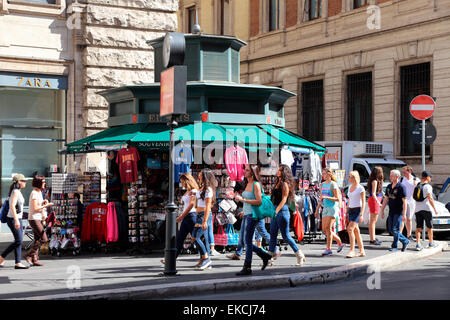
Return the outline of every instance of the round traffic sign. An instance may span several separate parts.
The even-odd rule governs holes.
[[[436,104],[433,98],[427,95],[418,95],[411,101],[410,106],[410,111],[412,116],[416,119],[421,120],[425,120],[431,117],[433,114],[435,110]]]
[[[426,121],[425,126],[425,144],[427,145],[431,145],[435,140],[437,136],[437,131],[435,127],[432,123]],[[414,127],[411,132],[413,142],[416,144],[421,144],[422,140],[422,125],[421,123],[417,123]]]

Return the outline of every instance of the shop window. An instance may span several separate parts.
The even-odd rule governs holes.
[[[315,141],[323,141],[323,135],[324,108],[323,101],[324,101],[323,94],[323,80],[317,80],[315,81],[303,82],[301,91],[302,97],[302,133],[305,138]]]
[[[373,141],[373,136],[372,85],[372,72],[367,72],[365,73],[361,73],[349,75],[347,77],[347,139],[357,141]]]
[[[412,117],[409,108],[410,103],[415,96],[422,94],[430,95],[430,62],[406,66],[400,68],[400,150],[402,156],[412,156],[421,155],[421,145],[413,142],[411,138],[411,132],[416,124],[422,122]],[[430,146],[426,145],[426,154],[430,155]]]
[[[322,1],[320,0],[304,0],[304,21],[308,21],[316,19],[320,17],[321,15],[321,9]]]
[[[59,168],[63,167],[63,156],[58,154],[58,150],[63,148],[65,140],[65,126],[66,90],[34,89],[0,86],[0,108],[2,116],[0,120],[0,171],[1,181],[0,192],[2,201],[6,198],[11,184],[11,176],[16,173],[23,173],[29,180],[35,171],[48,176],[49,165],[56,164]],[[31,183],[27,183],[27,188],[22,192],[26,200],[32,188]],[[51,185],[51,179],[48,179],[49,185]]]

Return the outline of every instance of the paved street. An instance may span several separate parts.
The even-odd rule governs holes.
[[[371,274],[346,281],[340,281],[324,284],[319,284],[288,288],[272,289],[221,294],[191,296],[177,299],[200,300],[252,300],[255,296],[259,300],[370,300],[448,300],[450,296],[450,252],[446,251],[429,259],[395,268],[381,273],[380,289],[368,289],[367,283],[376,284],[370,280]]]
[[[241,269],[243,261],[230,261],[225,256],[213,257],[213,270],[197,271],[192,267],[197,261],[197,255],[181,255],[177,264],[178,275],[173,277],[165,277],[161,275],[163,268],[160,262],[163,253],[155,253],[143,256],[130,256],[124,253],[118,254],[108,254],[100,253],[81,255],[76,257],[70,256],[57,257],[49,256],[42,256],[45,267],[33,267],[28,270],[13,270],[13,255],[9,256],[4,268],[0,269],[0,299],[34,298],[43,299],[52,299],[64,294],[74,294],[81,295],[98,291],[102,294],[116,290],[134,290],[148,286],[158,286],[162,289],[182,283],[204,281],[229,279],[237,282],[235,273]],[[308,244],[301,246],[308,259],[305,266],[300,268],[295,266],[295,256],[291,250],[284,251],[274,267],[267,268],[266,271],[259,271],[260,259],[255,257],[253,265],[253,277],[262,276],[269,276],[275,279],[286,274],[304,274],[312,272],[320,272],[333,268],[388,255],[391,237],[385,236],[378,237],[384,241],[382,247],[367,246],[365,258],[345,259],[348,247],[341,252],[330,257],[320,257],[324,247],[324,242]],[[150,299],[158,297],[144,294],[140,298]],[[0,247],[4,248],[8,240],[3,237]],[[412,245],[408,253],[415,255]],[[363,239],[368,240],[366,234]],[[199,294],[196,292],[189,296]],[[79,278],[80,282],[74,281]]]

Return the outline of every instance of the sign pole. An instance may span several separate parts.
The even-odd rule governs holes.
[[[422,171],[425,171],[425,138],[425,124],[426,126],[425,120],[422,120]]]

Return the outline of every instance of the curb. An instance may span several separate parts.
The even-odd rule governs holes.
[[[357,276],[372,273],[376,270],[381,271],[402,265],[419,261],[448,250],[448,243],[435,241],[439,244],[436,248],[429,249],[425,249],[419,252],[400,252],[392,253],[379,257],[343,266],[321,271],[314,271],[306,273],[297,273],[275,276],[252,276],[236,278],[185,282],[181,283],[164,284],[105,290],[55,295],[41,296],[26,298],[28,300],[84,300],[107,299],[115,300],[136,299],[162,299],[183,296],[206,294],[211,294],[237,290],[242,291],[285,287],[286,288],[319,283],[323,284],[335,281],[348,279]]]

